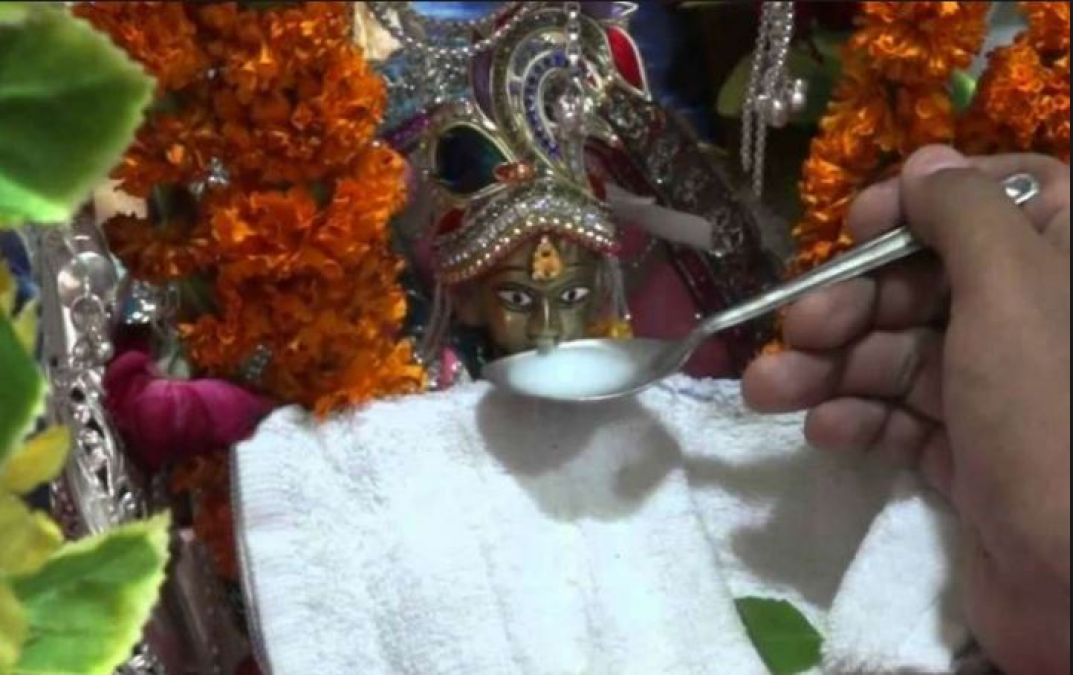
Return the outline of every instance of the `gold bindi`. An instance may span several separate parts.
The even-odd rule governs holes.
[[[543,235],[535,249],[532,256],[530,277],[534,281],[543,282],[557,279],[563,273],[564,265],[560,254],[548,235]]]

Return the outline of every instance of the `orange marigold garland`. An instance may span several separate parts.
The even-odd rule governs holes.
[[[843,49],[843,73],[804,165],[800,191],[805,213],[792,231],[799,250],[791,271],[799,272],[819,264],[852,245],[844,224],[849,205],[857,192],[923,144],[953,141],[956,121],[946,84],[954,70],[967,67],[985,39],[988,2],[864,2],[857,16],[857,29]]]
[[[157,283],[195,279],[212,285],[215,308],[179,326],[189,360],[205,373],[235,378],[258,352],[271,355],[258,381],[262,390],[282,400],[299,402],[322,413],[379,396],[415,390],[423,384],[423,372],[412,360],[409,342],[397,340],[405,310],[404,294],[397,281],[401,262],[390,250],[387,222],[404,204],[404,161],[373,138],[385,105],[385,87],[350,41],[350,3],[305,2],[254,10],[235,3],[95,2],[76,5],[75,11],[111,35],[158,78],[161,94],[158,109],[147,121],[115,175],[124,191],[154,201],[161,191],[172,194],[167,214],[160,208],[145,219],[121,214],[104,225],[113,249],[135,276]]]
[[[1068,2],[1020,2],[1029,27],[1011,45],[994,50],[967,112],[957,119],[946,87],[953,70],[967,67],[982,44],[987,26],[988,2],[863,2],[856,20],[857,28],[844,49],[843,73],[804,165],[800,191],[805,213],[792,232],[799,250],[790,270],[797,273],[820,263],[853,244],[843,224],[849,204],[860,189],[893,168],[912,151],[928,143],[953,143],[972,154],[1012,151],[1041,152],[1070,161],[1070,90],[1069,77],[1070,7]]]
[[[145,67],[148,72],[156,79],[159,93],[183,88],[204,74],[208,66],[208,59],[197,39],[197,28],[189,19],[182,3],[172,2],[98,2],[78,4],[74,9],[75,14],[87,18],[99,29],[109,34],[114,42]]]
[[[279,3],[254,9],[238,3],[150,2],[88,2],[72,9],[111,36],[158,79],[158,102],[114,175],[125,192],[149,200],[149,217],[121,214],[104,224],[110,245],[134,277],[157,283],[182,283],[209,288],[212,307],[184,308],[179,329],[187,357],[203,373],[233,378],[243,377],[253,356],[270,355],[255,381],[261,390],[283,401],[301,403],[321,413],[381,396],[418,390],[425,374],[414,362],[409,342],[398,339],[407,304],[398,277],[402,261],[390,249],[388,221],[405,203],[403,158],[373,139],[386,103],[384,85],[351,42],[351,3],[325,2]],[[172,490],[193,500],[192,527],[212,553],[219,574],[229,580],[237,577],[226,454],[193,458],[174,467]]]
[[[1016,151],[1029,151],[1050,154],[1068,163],[1070,158],[1070,92],[1069,69],[1070,43],[1070,5],[1066,2],[1022,2],[1020,7],[1028,22],[1028,29],[1017,36],[1012,45],[998,48],[990,54],[988,67],[980,80],[969,111],[959,123],[958,142],[966,151],[977,154]]]

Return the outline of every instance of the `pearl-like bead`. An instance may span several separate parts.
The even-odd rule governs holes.
[[[796,78],[791,82],[790,97],[790,110],[792,114],[797,114],[802,112],[806,107],[808,100],[808,81],[802,78]]]

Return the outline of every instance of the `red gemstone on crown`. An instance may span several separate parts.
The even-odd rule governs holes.
[[[641,90],[645,89],[641,63],[636,46],[628,34],[618,26],[611,26],[606,29],[608,40],[616,68],[625,80],[634,87]]]

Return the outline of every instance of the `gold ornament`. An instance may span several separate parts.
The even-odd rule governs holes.
[[[549,281],[557,279],[562,274],[564,266],[559,252],[548,235],[543,235],[533,254],[531,264],[531,279],[535,281]]]

